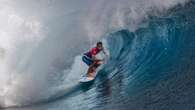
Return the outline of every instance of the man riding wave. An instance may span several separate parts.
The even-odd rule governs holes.
[[[102,51],[107,57],[108,55],[105,51],[103,45],[103,43],[101,42],[97,42],[96,47],[94,47],[91,49],[86,53],[85,52],[82,58],[83,62],[87,64],[89,67],[86,75],[88,78],[92,78],[92,80],[95,76],[94,77],[97,68],[104,62],[104,59],[100,59],[96,58],[96,55]]]

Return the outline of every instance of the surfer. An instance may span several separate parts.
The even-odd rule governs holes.
[[[94,74],[96,70],[104,61],[104,59],[98,59],[97,60],[96,55],[102,51],[107,57],[108,55],[105,51],[103,45],[103,43],[101,42],[97,42],[96,47],[94,47],[91,49],[86,53],[85,52],[82,58],[83,62],[87,64],[89,67],[86,75],[88,78],[92,78],[92,79],[94,78]]]

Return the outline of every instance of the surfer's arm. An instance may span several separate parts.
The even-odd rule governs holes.
[[[96,58],[95,55],[92,55],[92,59],[93,61],[97,59]]]
[[[92,55],[92,60],[95,61],[102,61],[104,60],[97,59],[95,55]]]
[[[104,61],[104,59],[97,59],[95,55],[92,55],[92,59],[94,62],[95,64],[95,62]]]

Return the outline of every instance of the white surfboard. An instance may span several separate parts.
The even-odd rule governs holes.
[[[95,77],[92,77],[82,76],[82,78],[78,81],[82,83],[93,81],[95,79],[98,72],[96,72],[94,76]]]
[[[96,78],[90,77],[83,77],[78,81],[82,83],[83,83],[92,81]]]

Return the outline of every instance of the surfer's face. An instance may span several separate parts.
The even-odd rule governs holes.
[[[98,44],[97,47],[99,50],[102,50],[103,48],[102,44]]]

